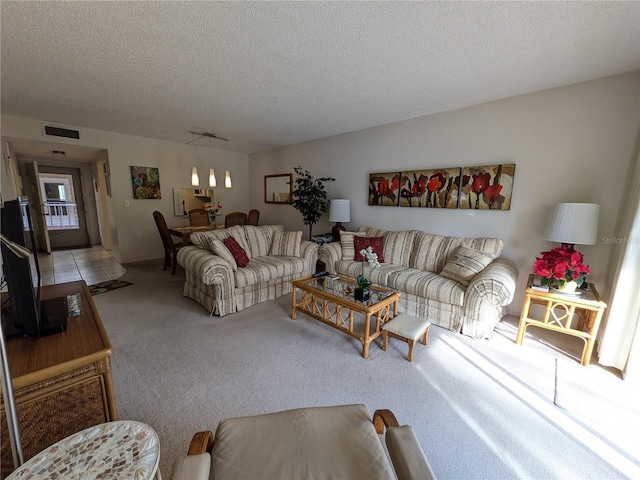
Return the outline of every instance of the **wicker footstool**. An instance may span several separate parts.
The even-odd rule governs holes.
[[[385,324],[382,329],[383,341],[383,350],[386,351],[388,347],[388,336],[407,342],[409,346],[407,358],[411,363],[413,359],[413,350],[415,342],[421,337],[424,345],[427,345],[428,331],[432,323],[427,320],[416,317],[406,314],[400,314]]]

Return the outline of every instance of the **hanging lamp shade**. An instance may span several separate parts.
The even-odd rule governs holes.
[[[230,172],[231,171],[227,170],[225,172],[225,187],[228,188],[232,188],[232,183],[231,179]]]
[[[209,171],[209,186],[212,187],[216,187],[217,185],[214,169],[212,167]]]
[[[191,176],[191,182],[192,186],[199,186],[199,179],[196,167],[192,167]]]

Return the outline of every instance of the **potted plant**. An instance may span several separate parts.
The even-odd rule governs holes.
[[[359,286],[354,292],[354,299],[360,301],[367,301],[370,295],[369,286],[373,283],[364,276],[364,261],[366,260],[372,268],[378,268],[381,266],[378,260],[378,255],[374,252],[372,247],[370,246],[360,251],[363,259],[362,262],[361,271],[356,280]]]
[[[313,225],[318,222],[322,214],[328,210],[329,204],[324,186],[324,182],[335,181],[335,178],[329,177],[323,177],[314,179],[308,170],[304,170],[300,166],[293,168],[297,176],[294,182],[294,188],[292,192],[292,206],[302,214],[303,220],[305,225],[309,225],[309,239],[311,239]]]
[[[542,257],[537,257],[533,267],[534,273],[540,275],[542,285],[551,285],[562,291],[573,292],[583,284],[586,275],[592,272],[588,266],[584,265],[583,260],[583,255],[569,246],[564,245],[555,248],[549,251],[541,252]]]

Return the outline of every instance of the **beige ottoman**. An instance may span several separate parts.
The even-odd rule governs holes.
[[[407,342],[409,346],[407,358],[410,362],[413,360],[413,350],[415,342],[421,337],[424,345],[427,345],[427,339],[428,333],[431,323],[427,320],[416,317],[406,314],[400,314],[384,325],[382,329],[383,341],[383,350],[386,351],[388,347],[388,336]]]

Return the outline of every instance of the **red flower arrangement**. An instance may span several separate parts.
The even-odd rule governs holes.
[[[575,281],[579,287],[584,281],[586,275],[591,273],[591,269],[583,263],[583,255],[579,252],[574,250],[570,244],[555,248],[549,251],[541,252],[542,257],[537,257],[533,267],[534,273],[540,276],[542,285],[555,284],[561,288],[566,282]]]
[[[215,217],[222,209],[222,203],[218,202],[214,205],[213,203],[205,203],[200,207],[203,209],[207,212],[210,218],[215,221]]]

